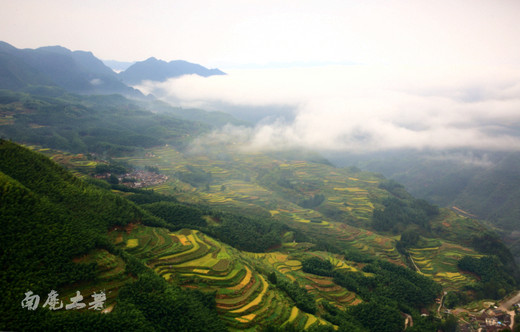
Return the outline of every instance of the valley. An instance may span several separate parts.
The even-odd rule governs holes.
[[[379,174],[354,167],[337,167],[317,152],[301,149],[260,151],[235,138],[220,137],[219,130],[227,124],[250,126],[224,113],[174,107],[153,98],[134,100],[118,95],[81,95],[64,90],[64,84],[33,86],[46,80],[37,75],[14,90],[0,90],[0,216],[7,224],[0,232],[1,257],[0,286],[10,292],[0,300],[1,330],[70,330],[85,329],[156,331],[160,330],[221,331],[452,331],[453,326],[476,328],[488,310],[518,290],[519,271],[513,256],[492,227],[478,220],[464,204],[448,210],[411,195],[404,186]],[[41,306],[29,311],[19,303],[29,291],[42,295],[59,293],[57,300],[67,304],[79,293],[87,296],[104,292],[103,314],[86,310],[49,310]],[[79,54],[61,50],[75,61]],[[488,313],[502,318],[504,313]]]
[[[430,222],[430,231],[424,232],[417,243],[403,251],[396,248],[400,236],[385,232],[374,232],[371,222],[373,210],[381,207],[383,200],[391,194],[380,186],[385,179],[376,174],[355,169],[337,168],[322,161],[313,163],[308,156],[286,159],[274,155],[236,151],[232,148],[212,147],[215,155],[180,152],[170,145],[146,150],[133,156],[113,158],[112,162],[131,166],[139,169],[152,168],[169,179],[160,184],[149,186],[147,190],[161,195],[172,196],[181,203],[190,206],[205,206],[227,212],[240,211],[272,219],[290,228],[280,234],[281,242],[262,253],[239,250],[197,230],[184,228],[174,231],[137,224],[130,228],[112,230],[108,235],[115,245],[138,259],[169,282],[187,289],[195,289],[208,293],[214,293],[217,311],[228,328],[240,330],[269,325],[303,328],[338,325],[326,320],[328,304],[344,309],[365,302],[359,294],[338,284],[333,275],[321,276],[302,271],[302,262],[313,257],[333,263],[334,271],[362,274],[371,279],[371,272],[364,272],[364,258],[376,258],[408,268],[442,285],[443,291],[459,292],[478,283],[480,279],[476,274],[462,271],[456,262],[466,256],[478,259],[485,256],[471,246],[471,237],[485,231],[485,227],[475,220],[444,208]],[[319,309],[313,314],[301,310],[288,295],[269,280],[270,273],[281,279],[296,283],[314,297]],[[92,172],[100,161],[92,160],[87,163],[86,156],[33,147],[77,172],[81,178]],[[210,214],[203,217],[208,224],[216,229],[221,227],[219,219]],[[139,194],[119,189],[114,191],[128,198]],[[323,197],[316,206],[305,205],[319,195]],[[434,316],[438,308],[434,303],[429,306]]]

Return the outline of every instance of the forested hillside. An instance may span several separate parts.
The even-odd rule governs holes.
[[[451,207],[455,206],[477,218],[488,221],[492,225],[496,227],[513,251],[516,257],[520,257],[519,233],[520,229],[517,222],[520,217],[520,209],[517,203],[520,197],[519,181],[520,157],[518,152],[484,151],[436,151],[419,152],[415,151],[396,151],[392,153],[387,153],[360,155],[345,155],[333,160],[339,165],[356,165],[362,168],[380,173],[403,184],[410,193],[417,197],[422,198],[444,207]]]
[[[136,260],[117,249],[110,242],[106,234],[110,228],[124,226],[130,223],[161,224],[165,223],[142,210],[122,197],[83,182],[46,158],[2,139],[0,143],[0,218],[4,224],[0,231],[1,259],[0,284],[4,292],[0,305],[1,316],[0,329],[5,330],[116,330],[139,330],[172,329],[183,327],[196,330],[223,329],[209,300],[208,305],[203,295],[191,295],[157,277]],[[114,304],[115,294],[123,284],[116,308],[110,315],[101,315],[93,311],[80,313],[63,309],[55,312],[42,307],[46,295],[54,289],[62,293],[61,302],[70,301],[63,296],[73,290],[83,289],[83,295],[88,290],[105,291],[108,295],[108,304]],[[40,306],[34,311],[22,308],[20,304],[28,291],[41,296]],[[112,271],[100,261],[81,258],[100,253],[106,258],[120,265],[118,274],[105,274]],[[165,310],[166,316],[157,316],[157,310]]]
[[[149,147],[166,144],[170,144],[180,147],[187,144],[192,137],[208,130],[208,126],[199,122],[187,121],[165,113],[156,114],[119,95],[103,96],[84,96],[72,95],[59,90],[48,88],[43,93],[31,94],[0,90],[0,136],[28,144],[35,144],[74,152],[93,153],[110,156],[126,154]]]

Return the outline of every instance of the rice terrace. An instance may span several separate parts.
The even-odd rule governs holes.
[[[473,221],[453,212],[445,211],[432,220],[432,227],[439,233],[456,228],[457,233],[443,239],[423,237],[404,252],[396,247],[399,236],[368,230],[374,209],[380,208],[387,192],[381,188],[382,179],[371,173],[335,168],[325,163],[302,160],[280,159],[274,155],[240,153],[227,151],[225,156],[215,161],[206,155],[180,153],[172,147],[167,146],[148,151],[144,154],[117,160],[139,168],[151,167],[168,176],[167,182],[147,188],[159,194],[171,195],[184,204],[203,204],[227,211],[240,210],[265,215],[288,225],[297,232],[325,241],[332,246],[346,250],[346,254],[314,249],[315,245],[297,240],[294,231],[286,231],[281,245],[259,253],[239,250],[199,231],[185,228],[172,232],[165,228],[151,227],[137,224],[129,228],[110,231],[110,237],[116,246],[134,256],[169,282],[215,295],[216,309],[230,330],[254,330],[260,326],[293,326],[299,330],[322,326],[339,327],[325,318],[327,307],[346,308],[364,303],[363,296],[339,283],[333,275],[318,275],[303,271],[302,262],[314,258],[331,264],[333,270],[359,274],[366,278],[376,278],[373,273],[363,271],[367,263],[357,257],[375,257],[402,266],[408,266],[416,272],[441,284],[446,291],[459,291],[479,281],[474,274],[461,271],[456,262],[465,256],[484,257],[466,244],[465,234],[478,230],[480,226]],[[279,283],[293,283],[311,295],[319,310],[311,312],[303,311],[285,291],[274,283],[270,276],[275,275]],[[100,162],[86,161],[84,157],[43,150],[54,159],[83,174],[94,168]],[[219,219],[208,215],[203,218],[212,226],[219,227]],[[134,194],[117,191],[127,196]]]

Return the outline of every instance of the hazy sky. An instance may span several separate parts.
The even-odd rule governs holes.
[[[220,0],[216,1],[136,0],[0,0],[0,39],[20,48],[31,48],[58,44],[74,50],[89,50],[102,59],[113,59],[123,61],[143,60],[151,56],[166,60],[182,59],[225,69],[242,65],[339,63],[440,64],[467,63],[480,64],[519,64],[520,44],[517,39],[520,34],[520,0],[434,0],[356,0]]]
[[[33,48],[49,45],[61,45],[73,50],[89,50],[99,58],[126,61],[143,60],[151,56],[165,60],[181,59],[223,69],[229,75],[206,78],[188,76],[163,83],[146,82],[141,89],[163,96],[174,104],[224,110],[228,107],[248,112],[269,107],[294,110],[294,121],[273,121],[250,128],[228,128],[214,135],[240,140],[257,148],[302,146],[316,148],[361,151],[401,148],[449,148],[472,147],[490,149],[520,149],[520,5],[519,0],[423,0],[308,1],[256,0],[181,1],[161,0],[136,1],[78,0],[0,0],[0,39],[20,48]]]

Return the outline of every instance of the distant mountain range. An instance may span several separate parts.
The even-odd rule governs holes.
[[[135,63],[119,74],[107,66],[90,52],[80,51],[72,51],[60,46],[41,47],[36,49],[18,49],[7,43],[0,41],[0,89],[10,89],[30,91],[42,86],[51,86],[58,87],[70,92],[85,94],[120,94],[136,98],[144,97],[141,92],[129,86],[137,84],[144,80],[164,81],[169,78],[189,74],[195,74],[206,77],[213,75],[223,75],[224,73],[217,69],[208,69],[200,65],[179,60],[168,62],[151,58],[145,61]]]
[[[209,69],[200,65],[181,60],[178,60],[167,62],[152,57],[144,61],[137,62],[124,71],[119,74],[119,76],[124,83],[131,85],[135,85],[145,80],[158,81],[165,81],[170,78],[182,76],[183,75],[194,74],[205,77],[216,75],[225,75],[225,73],[218,69]]]
[[[90,52],[78,51],[73,52],[65,48],[59,46],[43,47],[35,49],[18,49],[4,42],[0,42],[0,89],[30,89],[36,86],[56,86],[71,92],[86,94],[110,94],[117,93],[134,97],[142,97],[142,93],[122,83],[116,73],[105,65]]]

